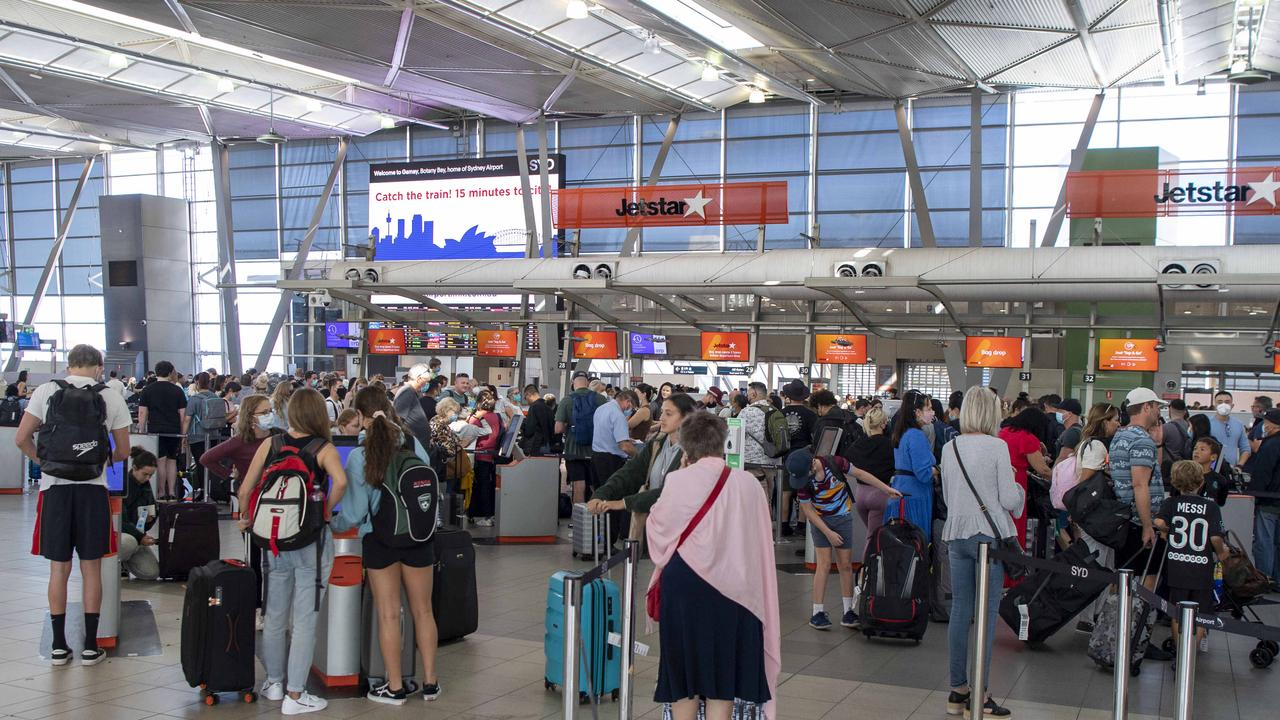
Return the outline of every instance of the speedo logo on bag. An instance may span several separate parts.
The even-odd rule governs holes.
[[[92,451],[98,447],[98,441],[89,441],[91,442],[77,443],[72,445],[72,449],[76,452],[77,457],[83,456],[87,453]]]

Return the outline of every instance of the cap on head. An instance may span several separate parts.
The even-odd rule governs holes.
[[[1264,412],[1263,416],[1264,420],[1272,424],[1280,426],[1280,408],[1273,408]]]
[[[724,394],[723,390],[720,387],[713,386],[708,389],[707,394],[712,395],[715,397],[717,403],[723,402],[722,401]]]
[[[789,483],[792,489],[802,489],[812,480],[812,466],[813,454],[807,449],[802,448],[792,452],[787,456],[785,464],[789,477]]]
[[[1142,387],[1134,389],[1127,394],[1125,401],[1126,405],[1131,406],[1155,402],[1161,405],[1167,405],[1168,403],[1160,398],[1154,391],[1149,388]]]
[[[1078,416],[1082,414],[1082,406],[1075,398],[1068,398],[1057,403],[1057,408],[1061,411],[1070,413]]]

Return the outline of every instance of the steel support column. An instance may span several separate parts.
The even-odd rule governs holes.
[[[516,152],[518,161],[522,196],[522,203],[524,212],[526,241],[525,246],[525,258],[535,257],[536,249],[537,223],[533,203],[532,192],[526,143],[523,126],[517,125],[515,129]]]
[[[227,146],[215,140],[211,145],[217,233],[218,269],[217,284],[222,310],[223,354],[230,374],[238,376],[243,373],[243,364],[236,283],[234,230],[229,171],[229,151]]]
[[[317,203],[307,230],[300,243],[293,265],[286,275],[286,280],[301,280],[302,271],[311,248],[326,206],[343,168],[350,140],[342,136],[338,141],[338,147],[335,159]],[[282,329],[291,303],[292,293],[282,290],[276,310],[256,360],[255,366],[260,372],[267,367],[271,353]]]
[[[554,257],[555,246],[552,226],[551,187],[550,189],[547,127],[545,114],[541,114],[538,119],[537,131],[538,139],[540,188],[539,192],[541,215],[541,252],[539,256],[546,258]]]
[[[896,101],[894,105],[899,137],[906,165],[911,192],[911,198],[922,244],[923,247],[936,247],[936,241],[914,146],[911,129],[908,124],[905,107],[901,101]]]
[[[680,123],[681,116],[677,114],[672,116],[645,185],[650,187],[656,183],[662,171],[667,156]],[[622,258],[639,254],[637,245],[641,230],[640,226],[634,226],[629,229],[625,240],[619,254]],[[635,138],[638,147],[643,147],[642,134]]]
[[[1083,165],[1085,155],[1098,119],[1104,96],[1104,92],[1100,92],[1094,96],[1079,137],[1076,148],[1072,153],[1067,175],[1080,171]],[[1040,243],[1041,247],[1053,247],[1060,232],[1065,213],[1067,180],[1065,176],[1052,214],[1046,224],[1045,232]]]
[[[982,229],[983,211],[982,108],[982,89],[975,85],[971,92],[970,103],[970,174],[969,197],[969,246],[974,247],[982,247],[983,233]]]

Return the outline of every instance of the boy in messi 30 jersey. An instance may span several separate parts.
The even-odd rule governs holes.
[[[1212,612],[1216,605],[1213,590],[1214,564],[1216,560],[1225,560],[1228,555],[1224,540],[1225,532],[1219,507],[1210,499],[1198,495],[1204,484],[1204,470],[1195,461],[1181,460],[1171,466],[1172,484],[1179,494],[1165,499],[1153,525],[1167,540],[1165,576],[1169,590],[1169,600],[1172,605],[1182,601],[1197,602],[1201,611]],[[1176,647],[1179,630],[1176,615],[1171,625]],[[1195,632],[1202,648],[1206,630],[1198,627]]]

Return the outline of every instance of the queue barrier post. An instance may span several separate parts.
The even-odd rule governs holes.
[[[1129,659],[1131,655],[1131,612],[1132,608],[1131,593],[1133,574],[1132,569],[1120,569],[1118,573],[1117,589],[1118,609],[1116,617],[1117,627],[1115,633],[1116,640],[1114,682],[1113,720],[1127,720],[1129,685],[1130,676],[1129,669]]]
[[[970,709],[971,717],[978,718],[984,717],[983,707],[986,701],[985,650],[988,635],[987,616],[989,610],[990,542],[979,542],[976,581],[976,598],[974,614],[974,644],[972,655],[970,673]]]
[[[563,657],[563,716],[565,720],[573,720],[579,700],[578,683],[578,641],[580,622],[579,616],[581,597],[581,577],[574,575],[565,575],[564,580],[563,596],[564,608]]]
[[[626,558],[624,567],[621,642],[621,674],[619,692],[619,720],[630,720],[632,714],[633,696],[634,628],[638,570],[640,558],[640,541],[628,539],[624,543]]]
[[[1196,614],[1198,603],[1183,601],[1178,603],[1179,625],[1180,632],[1177,645],[1175,704],[1175,720],[1192,720],[1192,709],[1193,686],[1196,656],[1195,642],[1196,630]]]

